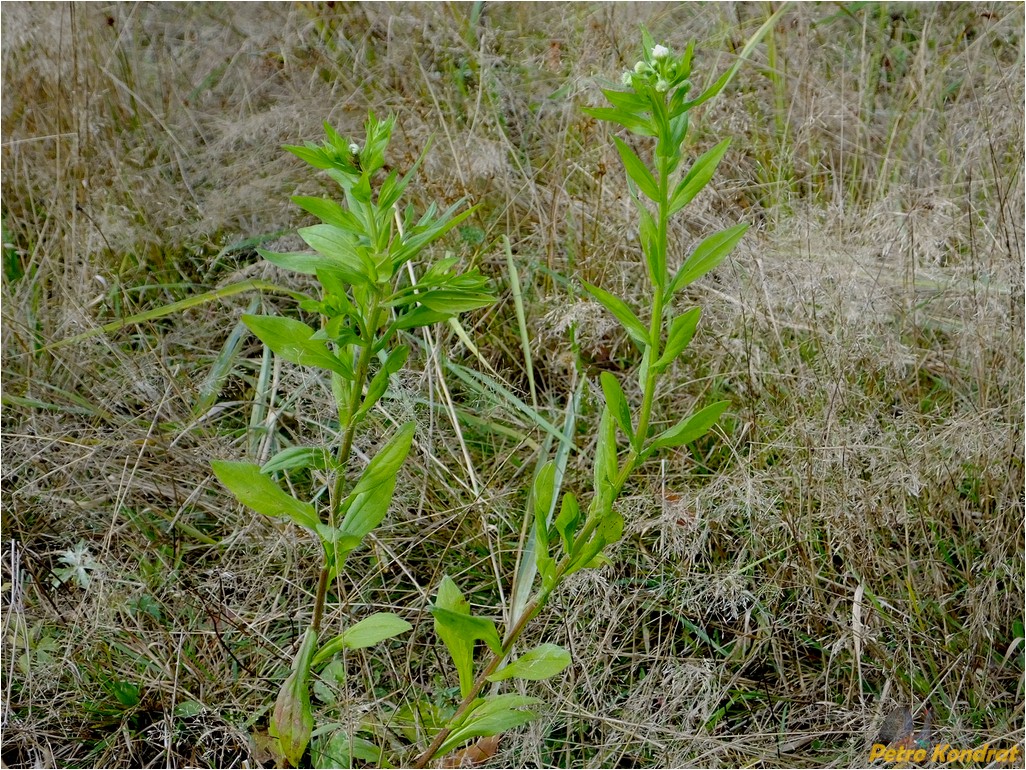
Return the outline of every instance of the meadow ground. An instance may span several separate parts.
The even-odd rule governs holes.
[[[356,445],[366,454],[395,418],[416,418],[419,434],[387,521],[352,562],[355,585],[326,622],[374,607],[405,613],[414,632],[351,657],[349,680],[317,700],[318,725],[373,723],[420,691],[435,704],[451,703],[455,682],[424,612],[443,572],[455,576],[480,611],[498,617],[519,544],[526,483],[548,444],[529,411],[457,372],[481,369],[520,399],[551,421],[561,421],[576,376],[634,372],[639,363],[621,330],[578,290],[582,280],[639,297],[646,277],[611,129],[581,112],[638,57],[640,23],[676,50],[696,38],[695,81],[706,84],[727,67],[769,12],[765,4],[4,4],[2,16],[3,762],[11,766],[254,766],[267,760],[263,731],[317,580],[317,546],[291,527],[242,508],[211,478],[210,458],[255,458],[296,441],[331,437],[331,394],[323,380],[270,359],[238,323],[241,312],[296,310],[272,294],[244,294],[57,348],[52,343],[247,277],[304,284],[263,264],[255,245],[295,246],[294,228],[310,221],[287,197],[331,190],[279,146],[320,139],[322,121],[358,137],[369,109],[398,116],[391,164],[406,170],[431,136],[432,148],[409,194],[418,209],[467,197],[481,208],[441,246],[490,275],[501,299],[463,320],[478,357],[444,324],[434,331],[434,361],[418,335],[408,368]],[[728,135],[734,141],[715,179],[672,230],[676,260],[702,235],[744,220],[753,225],[734,255],[684,297],[704,307],[703,327],[658,403],[667,420],[717,396],[733,402],[714,433],[637,475],[620,502],[628,527],[609,567],[576,575],[527,635],[567,646],[574,661],[562,676],[523,688],[545,700],[540,720],[504,736],[489,766],[860,766],[885,713],[895,706],[932,709],[934,740],[962,747],[1021,742],[1024,723],[1023,4],[793,5],[721,96],[696,112],[688,145],[698,154]],[[511,239],[533,350],[529,363],[520,344],[502,233]],[[568,463],[569,487],[587,490],[591,448],[584,440]],[[581,437],[593,435],[599,389],[584,388]],[[391,750],[412,757],[407,734],[381,730]],[[577,323],[584,366],[568,353],[569,324]]]

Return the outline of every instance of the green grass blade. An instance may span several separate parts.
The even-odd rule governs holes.
[[[263,280],[255,279],[233,284],[200,294],[166,305],[139,313],[89,330],[80,334],[50,343],[42,349],[52,350],[79,342],[101,334],[109,334],[131,325],[143,323],[161,318],[216,300],[222,299],[249,291],[267,291],[281,293],[297,299],[305,299],[304,295]]]
[[[498,397],[515,410],[526,416],[543,430],[562,441],[563,437],[561,432],[556,428],[536,410],[529,406],[496,380],[484,374],[466,368],[446,360],[445,367],[475,391]]]
[[[506,254],[509,273],[509,280],[512,291],[520,335],[521,343],[530,389],[532,406],[537,410],[538,405],[531,350],[530,339],[527,328],[522,292],[519,276],[512,253],[509,239],[504,233],[502,239]]]

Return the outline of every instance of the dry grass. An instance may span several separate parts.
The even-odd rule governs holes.
[[[3,763],[12,766],[254,766],[268,760],[259,740],[314,592],[317,550],[292,528],[243,511],[211,480],[209,458],[257,457],[284,445],[330,435],[327,385],[286,365],[267,369],[253,338],[225,347],[250,298],[236,299],[60,349],[44,349],[51,341],[263,271],[247,238],[275,238],[304,221],[286,196],[323,189],[278,147],[317,137],[322,120],[357,134],[369,108],[399,115],[393,163],[405,168],[432,134],[436,141],[413,194],[418,206],[468,196],[482,205],[471,232],[446,244],[506,281],[498,234],[510,235],[524,285],[542,410],[558,421],[570,391],[565,323],[585,319],[582,349],[596,364],[630,372],[637,364],[623,339],[553,277],[553,272],[636,296],[643,279],[630,209],[609,132],[578,109],[597,100],[594,76],[614,77],[635,56],[639,22],[676,47],[696,36],[698,73],[719,73],[765,16],[762,5],[490,5],[427,4],[3,5]],[[736,138],[717,178],[674,231],[682,249],[705,232],[743,219],[756,224],[734,257],[690,294],[706,308],[703,329],[658,407],[668,420],[716,394],[735,404],[716,435],[643,471],[622,501],[629,531],[608,569],[575,577],[528,636],[568,645],[575,661],[564,677],[529,688],[546,699],[543,719],[502,741],[494,766],[828,766],[865,764],[865,748],[891,704],[932,707],[938,740],[962,746],[1021,741],[1024,724],[1023,399],[1023,18],[1021,4],[797,5],[725,94],[703,111],[691,140],[700,151],[725,134]],[[354,585],[330,624],[372,607],[397,609],[417,625],[408,639],[353,658],[336,704],[320,703],[318,719],[346,725],[382,716],[417,691],[444,703],[455,685],[422,612],[443,571],[451,573],[481,607],[498,608],[496,573],[510,586],[525,488],[544,436],[519,412],[465,387],[443,369],[474,464],[467,466],[433,368],[422,354],[358,447],[366,455],[394,419],[418,418],[417,457],[407,465],[391,516],[353,565]],[[488,362],[525,398],[529,386],[509,295],[466,322]],[[448,359],[481,367],[445,328],[437,342]],[[585,488],[591,457],[585,443],[568,468]],[[81,585],[60,558],[83,544]],[[209,379],[220,358],[230,364],[224,379]],[[587,394],[582,423],[594,421],[594,398]]]

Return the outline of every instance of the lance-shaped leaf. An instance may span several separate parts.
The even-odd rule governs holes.
[[[584,282],[583,284],[586,290],[619,320],[622,325],[639,349],[642,350],[649,344],[648,331],[629,307],[621,300],[603,289]]]
[[[432,143],[429,139],[415,162],[403,177],[397,181],[397,172],[391,172],[379,189],[378,200],[378,207],[383,210],[388,210],[392,208],[416,174],[420,166],[427,155]]]
[[[606,403],[612,415],[623,432],[629,440],[633,440],[633,430],[630,411],[627,401],[620,384],[616,377],[609,372],[603,371],[600,375],[600,382],[606,399]]]
[[[348,283],[355,284],[374,285],[379,279],[376,267],[357,236],[350,232],[334,225],[321,224],[299,229],[298,233],[308,245],[324,257],[330,266],[336,268],[344,277]],[[363,227],[357,223],[356,227]]]
[[[495,654],[500,654],[503,649],[494,623],[491,619],[478,617],[468,614],[446,610],[436,606],[429,609],[437,622],[457,633],[464,639],[473,641],[482,640]]]
[[[614,107],[597,107],[593,108],[582,108],[584,113],[599,120],[615,122],[623,126],[633,133],[644,136],[652,137],[657,135],[656,129],[652,127],[650,119],[632,113],[632,112]]]
[[[645,196],[654,201],[659,201],[659,187],[651,172],[644,163],[625,142],[614,135],[613,139],[629,178],[634,182]]]
[[[731,139],[726,139],[699,157],[676,187],[670,202],[669,211],[670,215],[674,214],[690,202],[698,192],[702,190],[710,180],[723,156],[730,144]]]
[[[560,673],[571,663],[571,657],[568,651],[558,645],[545,643],[529,651],[502,669],[489,676],[488,681],[494,682],[512,678],[517,678],[529,680],[544,680]]]
[[[535,562],[537,568],[542,577],[544,586],[551,588],[551,583],[554,577],[554,562],[549,554],[548,525],[549,518],[554,505],[556,465],[554,461],[549,461],[542,468],[535,481],[533,490],[534,516],[534,530],[536,543]]]
[[[465,716],[461,724],[454,729],[439,748],[436,756],[443,756],[464,743],[474,738],[496,735],[531,721],[538,717],[535,712],[521,709],[526,706],[542,703],[540,699],[511,693],[478,699],[472,708]]]
[[[594,462],[594,487],[596,494],[601,494],[607,486],[611,487],[617,478],[618,468],[615,423],[611,413],[611,408],[608,403],[602,411],[598,431],[596,452]]]
[[[637,116],[643,116],[650,108],[650,104],[647,98],[639,95],[632,91],[621,91],[609,89],[601,89],[602,93],[610,103],[617,108],[628,112]]]
[[[434,622],[435,632],[444,643],[456,668],[460,682],[461,695],[465,697],[473,687],[473,659],[474,639],[465,637],[459,629],[442,621],[436,614]],[[469,615],[469,604],[450,577],[444,576],[440,584],[435,604],[435,608],[457,613]]]
[[[715,423],[721,414],[729,404],[728,400],[713,403],[681,421],[673,427],[665,431],[655,438],[644,453],[644,457],[661,448],[679,446],[689,443],[704,435]]]
[[[410,623],[394,613],[375,613],[357,623],[321,646],[313,658],[312,666],[319,666],[344,649],[360,649],[372,646],[386,639],[394,637],[411,629]]]
[[[292,201],[308,212],[316,216],[326,224],[330,224],[347,231],[357,236],[362,235],[363,231],[362,224],[355,215],[334,201],[318,197],[298,196],[293,196]]]
[[[683,105],[684,110],[689,110],[718,95],[726,86],[737,72],[741,65],[755,47],[774,25],[781,14],[787,9],[787,5],[781,5],[761,26],[747,42],[736,59],[734,64],[713,84],[697,98]]]
[[[354,422],[362,419],[377,402],[387,389],[389,378],[401,369],[409,354],[409,345],[400,345],[391,351],[382,367],[378,370],[368,385],[367,393],[362,404],[353,417]]]
[[[278,356],[293,363],[327,369],[349,379],[353,376],[351,368],[331,352],[323,340],[312,339],[315,332],[311,327],[297,320],[273,316],[245,315],[241,319],[251,331]]]
[[[354,759],[368,763],[370,767],[385,768],[392,767],[385,759],[383,749],[367,739],[357,736],[350,737],[344,729],[339,728],[323,735],[319,729],[311,744],[310,753],[311,766],[318,768],[352,768]]]
[[[287,494],[272,480],[261,472],[259,467],[253,463],[226,461],[213,461],[211,465],[215,474],[221,483],[242,503],[255,511],[264,515],[275,517],[283,516],[312,531],[316,531],[319,521],[314,505],[299,500]]]
[[[367,466],[353,490],[340,507],[346,513],[339,528],[343,534],[362,538],[381,522],[390,504],[396,483],[396,476],[410,449],[415,429],[415,423],[411,421],[403,425],[393,438],[377,453]]]
[[[270,734],[277,737],[282,755],[294,766],[298,766],[310,740],[314,722],[310,703],[309,682],[310,668],[317,642],[317,634],[312,627],[307,629],[289,675],[279,692],[271,718]]]
[[[653,366],[655,371],[661,371],[671,364],[683,351],[688,345],[694,336],[701,314],[701,307],[695,307],[672,320],[668,335],[666,348],[660,358]]]
[[[260,468],[261,473],[266,474],[274,472],[309,468],[324,469],[330,467],[332,460],[330,453],[323,448],[315,447],[291,447],[277,453]]]
[[[484,639],[488,645],[497,651],[501,651],[501,646],[493,621],[471,616],[469,604],[451,578],[445,576],[441,582],[435,604],[430,609],[434,617],[435,632],[442,640],[448,650],[459,675],[461,695],[467,697],[474,685],[473,664],[474,643],[479,639]]]
[[[668,278],[666,268],[665,250],[664,245],[659,238],[657,224],[651,213],[643,206],[638,207],[641,220],[639,231],[642,249],[649,272],[650,279],[654,285],[664,289]]]
[[[670,285],[669,292],[671,296],[681,289],[697,280],[720,264],[723,260],[734,248],[749,227],[745,222],[714,234],[703,240],[684,264],[680,268]]]
[[[624,522],[622,515],[612,509],[610,500],[606,499],[597,502],[601,506],[596,514],[599,520],[587,542],[578,541],[574,546],[574,552],[567,570],[565,574],[568,576],[583,568],[597,568],[610,562],[602,552],[607,545],[617,542],[622,536]]]
[[[569,555],[573,552],[574,544],[574,537],[580,518],[580,508],[574,495],[568,492],[563,497],[560,511],[553,525],[561,537],[564,553]]]
[[[408,227],[400,245],[390,254],[394,270],[398,270],[399,267],[418,253],[426,246],[444,235],[450,230],[462,222],[476,210],[477,206],[469,208],[457,215],[455,213],[465,202],[461,199],[435,218],[436,206],[432,205],[418,223],[413,228]]]
[[[322,255],[315,253],[292,252],[288,253],[273,252],[258,248],[256,252],[266,260],[281,268],[304,274],[313,275],[320,269],[327,267],[331,264]]]

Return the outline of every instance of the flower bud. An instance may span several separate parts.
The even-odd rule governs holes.
[[[652,48],[651,55],[653,59],[660,60],[669,56],[670,50],[665,46],[657,44]]]

